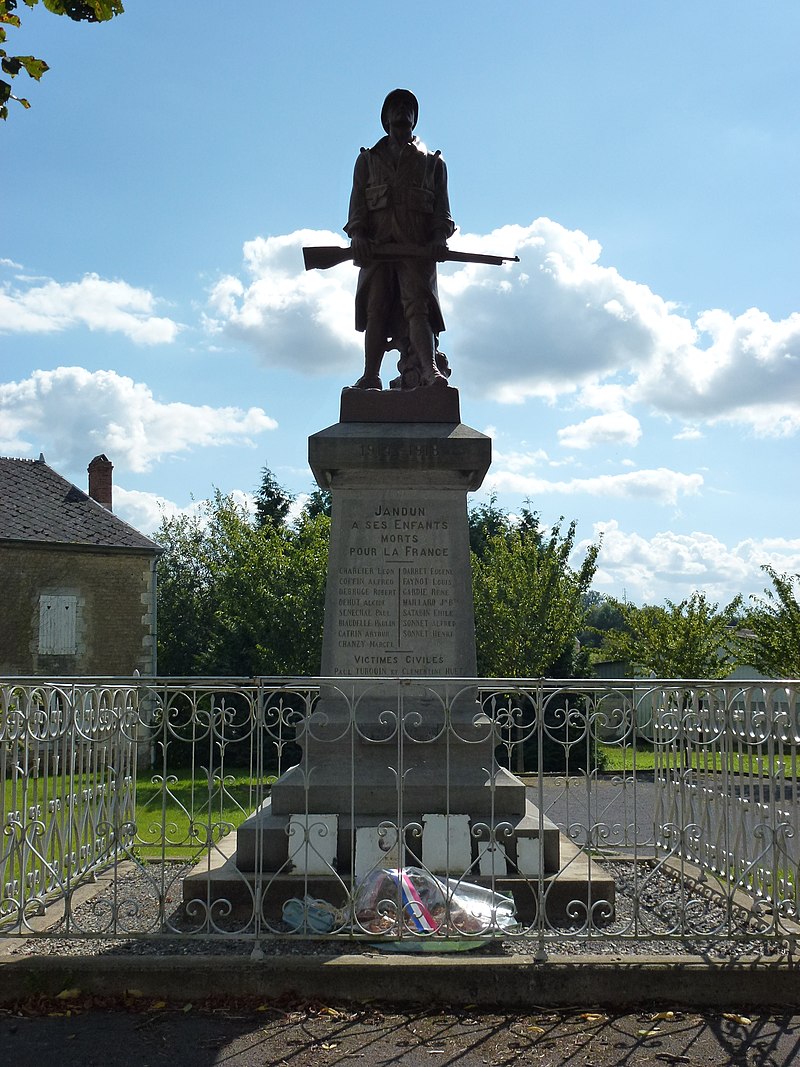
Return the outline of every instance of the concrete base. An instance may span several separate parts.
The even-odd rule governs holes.
[[[237,832],[224,840],[209,861],[204,859],[183,881],[184,904],[196,899],[208,903],[229,901],[245,919],[252,911],[256,893],[260,893],[264,914],[273,920],[280,917],[283,904],[288,898],[309,894],[329,901],[337,907],[345,904],[350,887],[351,851],[357,828],[376,824],[374,819],[339,817],[337,871],[324,876],[292,872],[287,862],[288,816],[276,816],[267,801]],[[517,841],[536,841],[540,835],[540,811],[527,799],[524,815],[510,819],[497,819],[495,824],[511,825],[513,832],[504,843],[509,862],[506,873],[497,857],[494,883],[499,890],[514,894],[518,917],[524,923],[534,922],[543,899],[548,921],[566,922],[571,902],[594,907],[600,900],[608,903],[607,915],[600,913],[596,919],[611,918],[614,906],[614,879],[563,835],[550,820],[542,819],[541,842],[544,875],[523,877],[515,874],[517,862]],[[492,879],[479,873],[481,845],[489,836],[473,823],[473,867],[466,880],[482,885],[492,885]],[[434,867],[433,857],[422,856],[420,838],[409,833],[405,842],[405,864]],[[396,824],[396,814],[386,820]],[[265,872],[257,878],[256,867]]]
[[[372,1005],[376,1002],[392,1005],[468,1007],[471,1021],[477,1007],[530,1013],[534,1005],[558,1010],[597,1007],[617,1011],[624,1009],[718,1010],[796,1011],[800,1001],[800,969],[792,962],[711,961],[697,956],[553,956],[543,963],[531,956],[487,957],[480,954],[423,955],[345,954],[335,957],[284,952],[261,959],[232,956],[39,955],[0,959],[0,1005],[17,1008],[26,997],[48,997],[63,1015],[65,991],[70,990],[70,1006],[98,1009],[92,998],[128,998],[141,1006],[142,998],[168,1000],[175,1014],[143,1015],[150,1043],[145,1051],[152,1055],[154,1017],[165,1023],[182,1018],[188,1002],[218,1002],[227,1010],[234,998],[243,998],[245,1011],[272,998],[295,998],[304,1003]],[[753,1050],[755,1033],[773,1063],[788,1065],[796,1059],[795,1030],[785,1019],[776,1020],[786,1051],[778,1052],[778,1036],[770,1037],[762,1022],[755,1029],[715,1018],[707,1022],[719,1039],[710,1058],[697,1049],[697,1030],[679,1019],[644,1043],[641,1036],[626,1037],[616,1019],[604,1023],[617,1062],[644,1062],[643,1048],[656,1049],[652,1062],[702,1063],[744,1062],[745,1052]],[[374,1018],[368,1017],[369,1032],[363,1046],[372,1062],[411,1062],[395,1045],[378,1055]],[[101,1021],[104,1033],[125,1017],[118,1004]],[[282,1045],[270,1062],[286,1052],[286,1023],[280,1019]],[[450,1062],[475,1063],[475,1056],[456,1052]],[[582,1021],[581,1039],[587,1047],[596,1040]],[[302,1045],[309,1047],[308,1022],[302,1014]],[[91,1014],[79,1020],[82,1030],[91,1032]],[[507,1046],[498,1052],[500,1062],[510,1062]],[[630,1031],[634,1036],[642,1020],[630,1020]],[[202,1063],[197,1044],[190,1048],[195,1060]],[[620,1041],[631,1053],[621,1057]],[[179,1055],[170,1057],[173,1063],[185,1062]],[[263,1062],[265,1045],[258,1044]]]
[[[238,832],[237,863],[241,871],[252,872],[259,868],[265,871],[291,873],[288,858],[288,830],[290,815],[275,813],[268,799],[258,811],[241,825]],[[540,835],[539,813],[532,803],[526,802],[522,814],[504,814],[496,811],[494,819],[478,816],[472,819],[472,862],[478,862],[481,842],[489,840],[489,827],[508,827],[511,832],[507,838],[500,832],[512,871],[518,866],[517,839],[538,839]],[[343,875],[351,870],[353,863],[353,843],[360,828],[385,824],[393,827],[399,823],[396,805],[394,811],[387,807],[383,813],[366,814],[361,812],[355,817],[339,813],[335,869]],[[542,854],[545,872],[557,872],[561,866],[558,828],[545,817],[542,834]],[[434,868],[433,857],[426,856],[412,829],[405,834],[406,864],[420,863],[429,868]],[[403,812],[402,822],[407,828],[411,822],[422,825],[423,815],[431,809],[424,808],[417,813]],[[305,808],[301,807],[291,814],[302,814]],[[454,813],[459,809],[452,807]]]
[[[308,812],[358,813],[373,822],[391,815],[396,821],[398,812],[398,782],[387,758],[372,750],[353,763],[357,770],[357,777],[342,773],[342,766],[350,766],[351,760],[321,759],[308,772],[303,764],[291,768],[273,785],[270,806],[274,814],[287,815]],[[492,814],[513,816],[523,814],[526,804],[524,783],[504,768],[497,771],[492,789],[479,762],[469,759],[470,751],[461,752],[463,767],[458,765],[455,752],[451,753],[449,783],[442,771],[447,753],[442,752],[443,746],[419,745],[412,766],[405,768],[403,821],[428,812],[467,813],[479,818],[490,818]]]
[[[458,424],[460,420],[460,406],[458,389],[447,386],[437,385],[408,390],[365,390],[345,388],[341,394],[340,422],[389,423],[394,422],[408,424],[424,422]]]
[[[296,874],[264,875],[258,878],[254,872],[240,870],[237,861],[235,835],[231,835],[226,848],[214,854],[211,866],[204,860],[183,880],[183,898],[185,906],[198,899],[206,907],[217,903],[233,906],[232,917],[245,921],[252,914],[255,897],[260,894],[262,914],[273,922],[280,919],[283,905],[287,899],[308,894],[339,907],[346,905],[349,891],[348,881],[334,876],[311,876]],[[496,890],[514,895],[517,917],[521,923],[535,923],[543,899],[547,920],[552,923],[575,921],[573,903],[595,908],[595,922],[611,920],[614,911],[615,887],[613,878],[562,835],[557,842],[562,860],[562,869],[541,878],[497,877],[494,882]],[[491,879],[469,875],[470,882],[486,886],[491,885]],[[600,901],[607,901],[607,908],[601,911],[597,906]]]

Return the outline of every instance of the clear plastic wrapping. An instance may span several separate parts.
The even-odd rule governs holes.
[[[423,937],[427,935],[443,935],[451,937],[494,934],[513,931],[517,927],[513,898],[471,883],[450,879],[442,879],[417,867],[377,869],[369,873],[356,888],[354,910],[357,926],[366,932],[378,935],[397,936],[402,933]]]

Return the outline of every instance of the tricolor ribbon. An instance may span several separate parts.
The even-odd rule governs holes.
[[[431,933],[438,930],[438,925],[430,912],[423,902],[415,886],[406,872],[396,869],[386,871],[400,889],[404,913],[408,916],[411,924],[418,932]]]

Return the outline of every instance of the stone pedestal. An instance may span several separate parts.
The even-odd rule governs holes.
[[[414,677],[439,678],[475,677],[476,669],[474,624],[466,504],[466,492],[479,486],[490,464],[491,440],[461,423],[339,423],[309,438],[309,461],[318,483],[332,492],[332,524],[327,583],[321,675],[334,678]],[[327,688],[299,743],[304,749],[303,765],[285,775],[272,789],[272,813],[285,815],[299,810],[349,812],[372,816],[397,814],[398,760],[402,761],[406,812],[490,810],[487,783],[492,760],[490,726],[482,717],[473,692],[431,683],[405,688],[400,705],[395,682],[362,686],[349,682]],[[517,798],[503,797],[504,812],[525,806],[521,784],[503,777],[504,793],[516,788]],[[449,747],[449,771],[444,767]]]
[[[340,422],[309,438],[309,460],[319,485],[332,491],[332,522],[319,698],[297,730],[303,759],[273,785],[270,799],[238,828],[235,854],[202,864],[182,883],[186,907],[215,907],[249,916],[255,906],[268,921],[280,918],[285,900],[310,893],[343,908],[354,885],[373,868],[420,864],[436,873],[514,893],[518,918],[532,923],[543,909],[552,920],[575,914],[576,901],[595,907],[599,898],[613,902],[613,881],[588,878],[588,865],[532,802],[519,778],[494,766],[494,728],[478,702],[476,688],[461,681],[477,676],[466,495],[479,487],[491,461],[491,440],[461,423],[457,390],[430,387],[415,394],[344,390]]]
[[[460,422],[457,390],[431,387],[415,395],[344,390],[341,421],[309,438],[309,462],[318,484],[332,492],[332,524],[327,582],[321,676],[329,680],[297,739],[304,757],[273,786],[270,801],[239,829],[239,863],[245,870],[258,863],[271,870],[286,869],[289,820],[337,815],[336,868],[343,873],[351,870],[358,833],[381,825],[420,826],[434,814],[470,820],[475,863],[500,824],[509,828],[507,854],[516,865],[519,840],[540,837],[539,813],[526,801],[524,784],[509,772],[495,769],[493,724],[483,714],[474,689],[455,680],[477,675],[466,493],[479,488],[491,462],[491,439]],[[548,867],[558,866],[558,832],[548,822],[540,853]],[[437,869],[430,855],[422,861]]]
[[[421,423],[413,424],[340,423],[309,438],[309,458],[316,480],[332,491],[332,526],[321,674],[349,676],[475,676],[476,667],[466,494],[479,487],[491,461],[491,439],[462,424]]]

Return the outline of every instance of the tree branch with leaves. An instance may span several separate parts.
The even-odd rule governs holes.
[[[18,0],[0,0],[0,70],[10,79],[14,79],[23,71],[31,78],[38,82],[49,67],[45,61],[32,55],[11,54],[6,50],[7,28],[19,29],[21,25]],[[75,22],[100,23],[108,21],[125,11],[121,0],[42,0],[43,6],[53,14],[66,17]],[[24,97],[16,96],[12,91],[12,82],[0,77],[0,119],[6,120],[8,116],[8,101],[13,100],[26,109],[30,108],[30,102]],[[25,6],[31,9],[38,5],[39,0],[23,0]]]
[[[690,597],[678,603],[667,600],[664,607],[651,605],[640,607],[627,603],[615,602],[622,618],[622,628],[608,631],[603,642],[603,653],[608,659],[626,661],[635,676],[645,677],[698,679],[720,677],[742,662],[741,645],[738,633],[742,601],[738,596],[726,607],[720,610],[718,604],[709,602],[704,593],[694,592]]]
[[[771,579],[773,588],[766,590],[763,597],[751,597],[754,605],[746,620],[747,629],[745,639],[751,661],[760,672],[768,676],[800,678],[800,574],[781,574],[768,564],[762,568]]]
[[[524,507],[514,521],[491,500],[470,512],[478,672],[484,676],[507,677],[566,676],[575,673],[576,638],[585,621],[584,596],[589,590],[596,568],[599,545],[590,545],[576,569],[571,564],[576,538],[576,522],[571,522],[564,531],[561,519],[549,530],[541,525],[539,516]]]

